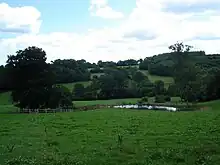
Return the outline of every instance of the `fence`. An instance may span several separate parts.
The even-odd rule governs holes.
[[[23,113],[50,113],[65,112],[71,112],[77,110],[75,109],[21,109],[20,112]]]

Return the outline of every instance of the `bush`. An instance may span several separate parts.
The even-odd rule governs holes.
[[[155,103],[165,103],[166,102],[165,97],[164,95],[157,95],[155,98]]]
[[[170,96],[158,95],[155,97],[155,103],[161,103],[170,102],[171,101],[171,97]]]
[[[138,102],[138,105],[142,105],[143,103],[143,101],[142,100],[138,100],[137,104]]]
[[[98,68],[94,68],[90,70],[90,73],[94,73],[92,74],[97,73],[103,73],[104,72],[103,69],[96,67]]]
[[[97,75],[93,75],[92,78],[93,79],[98,79],[98,76]]]
[[[169,96],[165,96],[165,100],[166,102],[170,102],[171,101],[171,97]]]
[[[146,96],[150,97],[154,97],[155,96],[154,92],[150,92],[146,94],[148,95]]]
[[[141,101],[144,102],[148,102],[148,97],[146,96],[144,97],[142,97]]]

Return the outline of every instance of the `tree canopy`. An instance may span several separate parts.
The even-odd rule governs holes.
[[[17,51],[16,55],[12,55],[8,56],[7,65],[6,63],[6,68],[11,70],[8,76],[13,80],[12,88],[12,98],[13,100],[19,108],[27,108],[31,109],[44,108],[49,108],[61,106],[72,105],[67,101],[68,97],[62,97],[64,96],[59,94],[61,90],[56,89],[63,89],[58,87],[54,86],[55,82],[55,77],[49,63],[46,63],[46,55],[45,51],[40,48],[36,47],[29,47],[25,49]],[[51,103],[51,98],[53,98],[56,97],[56,102]],[[69,92],[64,92],[67,93]]]

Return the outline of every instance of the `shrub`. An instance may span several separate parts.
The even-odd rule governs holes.
[[[144,102],[148,102],[148,97],[146,96],[144,97],[142,97],[141,101]]]
[[[137,104],[138,102],[138,105],[142,105],[143,103],[143,101],[142,100],[138,100]]]
[[[166,102],[170,102],[171,101],[171,97],[169,96],[165,96],[165,100]]]
[[[146,96],[150,97],[154,97],[155,96],[154,92],[150,92],[146,94],[148,95]]]
[[[103,69],[102,69],[98,67],[96,68],[94,68],[90,70],[90,73],[103,73]]]
[[[155,98],[155,103],[165,103],[166,102],[165,97],[164,95],[157,95]]]

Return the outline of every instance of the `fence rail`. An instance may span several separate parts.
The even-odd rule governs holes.
[[[20,112],[23,113],[50,113],[65,112],[71,112],[77,110],[75,109],[21,109]]]

